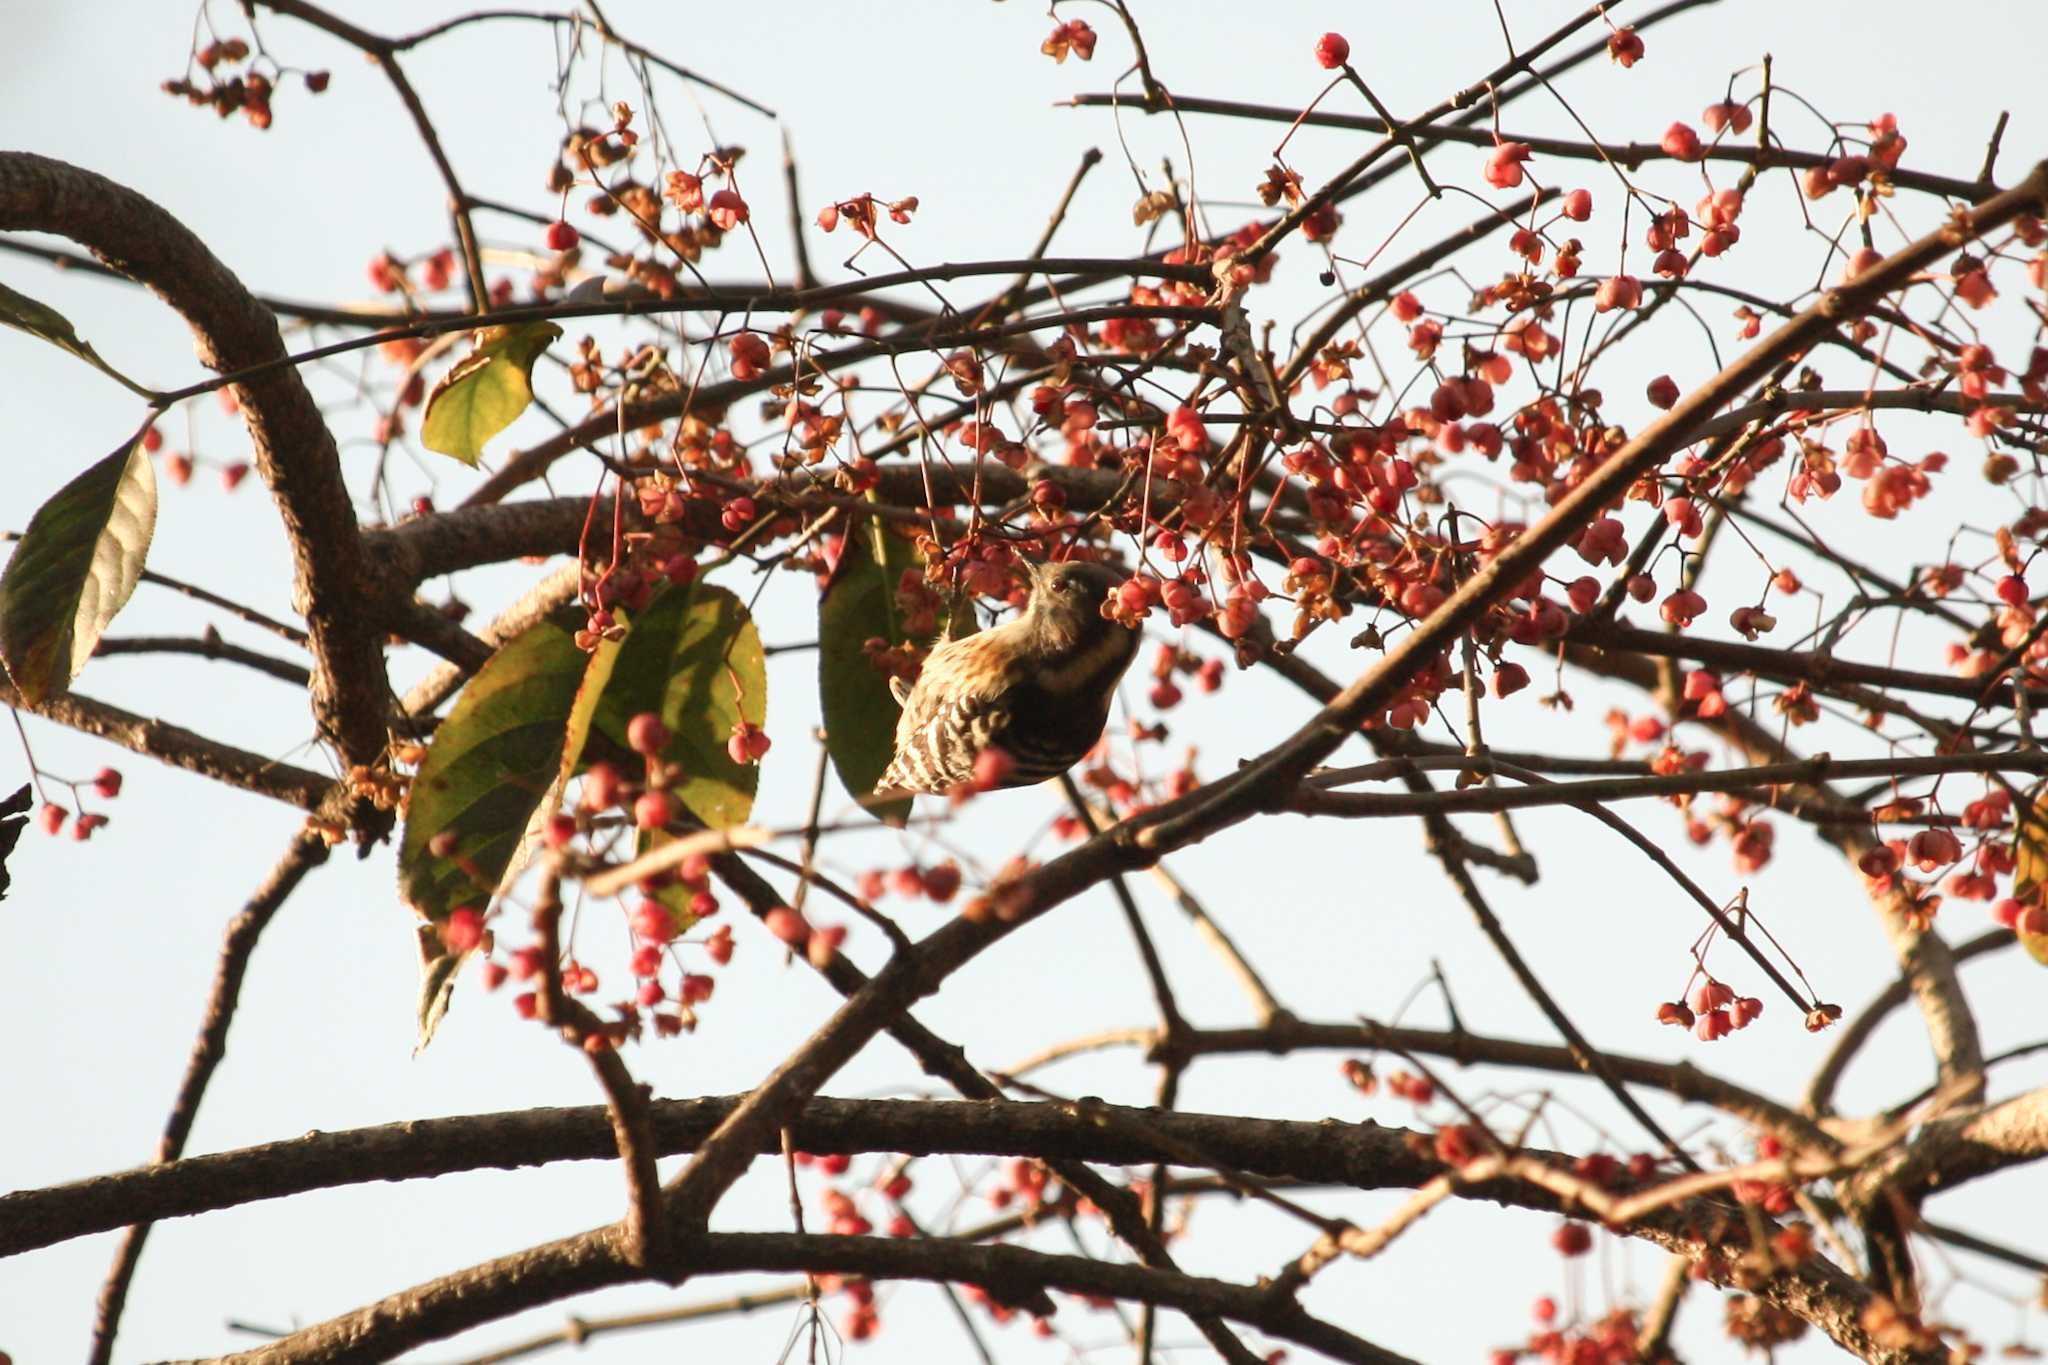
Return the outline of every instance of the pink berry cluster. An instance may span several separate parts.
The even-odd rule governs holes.
[[[1669,1001],[1659,1005],[1657,1013],[1658,1022],[1692,1029],[1697,1039],[1708,1042],[1716,1041],[1746,1026],[1761,1016],[1763,1008],[1761,1000],[1752,996],[1737,997],[1732,988],[1709,976],[1695,984],[1684,1001]]]
[[[109,823],[110,817],[102,813],[79,810],[74,820],[65,806],[46,800],[38,812],[37,823],[44,833],[55,836],[63,831],[68,822],[74,839],[81,842],[90,840],[95,832]],[[88,789],[103,800],[113,800],[120,795],[123,784],[122,773],[111,767],[103,767],[89,782],[70,782],[39,771],[35,774],[39,782],[48,781],[70,788],[76,803],[81,790]]]

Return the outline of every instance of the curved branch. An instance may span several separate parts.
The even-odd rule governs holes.
[[[1831,1050],[1808,1083],[1800,1106],[1809,1116],[1824,1117],[1832,1113],[1834,1092],[1851,1061],[1891,1012],[1906,1002],[1915,990],[1910,977],[1903,975],[1893,979],[1844,1027]],[[2018,939],[2011,930],[1998,927],[1954,947],[1949,953],[1956,966],[1977,956],[2014,945]]]
[[[306,616],[315,667],[311,695],[315,721],[348,765],[375,765],[385,749],[384,705],[388,687],[377,625],[360,610],[368,575],[352,505],[330,432],[298,373],[280,366],[234,386],[251,437],[255,464],[276,499],[293,550],[297,604]],[[111,267],[145,284],[190,323],[202,363],[220,372],[249,370],[286,355],[275,318],[195,236],[158,204],[97,174],[29,152],[0,152],[0,228],[54,233],[80,243]],[[389,828],[390,814],[358,801],[352,813],[359,840],[378,837]]]
[[[671,1270],[678,1277],[705,1274],[789,1271],[977,1284],[999,1302],[1016,1304],[1041,1315],[1055,1311],[1048,1290],[1157,1304],[1190,1314],[1227,1317],[1335,1359],[1365,1365],[1404,1365],[1407,1359],[1310,1315],[1289,1297],[1272,1295],[1264,1285],[1242,1285],[1169,1271],[998,1244],[983,1245],[942,1240],[769,1233],[719,1233],[693,1235],[676,1249]],[[298,1332],[256,1350],[223,1358],[223,1365],[264,1365],[363,1358],[358,1337],[379,1328],[377,1358],[384,1358],[391,1328],[431,1329],[445,1313],[458,1312],[477,1299],[503,1297],[527,1306],[638,1278],[611,1255],[603,1239],[588,1234],[533,1248],[506,1262],[475,1268],[388,1299],[373,1309]],[[418,1340],[446,1332],[423,1330]]]

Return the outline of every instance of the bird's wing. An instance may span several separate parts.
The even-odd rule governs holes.
[[[1015,684],[1015,661],[1006,646],[1002,628],[939,645],[929,656],[916,683],[910,688],[896,727],[894,759],[877,784],[877,790],[896,789],[917,792],[945,792],[972,777],[976,758],[1008,720],[1008,698]]]

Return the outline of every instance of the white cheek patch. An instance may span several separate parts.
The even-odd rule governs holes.
[[[1135,651],[1135,633],[1120,628],[1105,632],[1098,641],[1077,654],[1074,658],[1060,666],[1043,670],[1037,678],[1040,685],[1054,694],[1073,694],[1081,690],[1084,684],[1108,668],[1124,666]]]

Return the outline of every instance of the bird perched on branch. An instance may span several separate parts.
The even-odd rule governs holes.
[[[1016,620],[934,648],[914,685],[893,678],[891,688],[903,709],[896,729],[894,758],[876,786],[876,792],[940,793],[972,781],[987,788],[1031,785],[1066,772],[1094,746],[1106,723],[1113,690],[1138,650],[1139,632],[1103,615],[1102,606],[1119,584],[1117,574],[1100,564],[1075,561],[1052,564],[1025,563],[1031,579],[1029,605]]]

